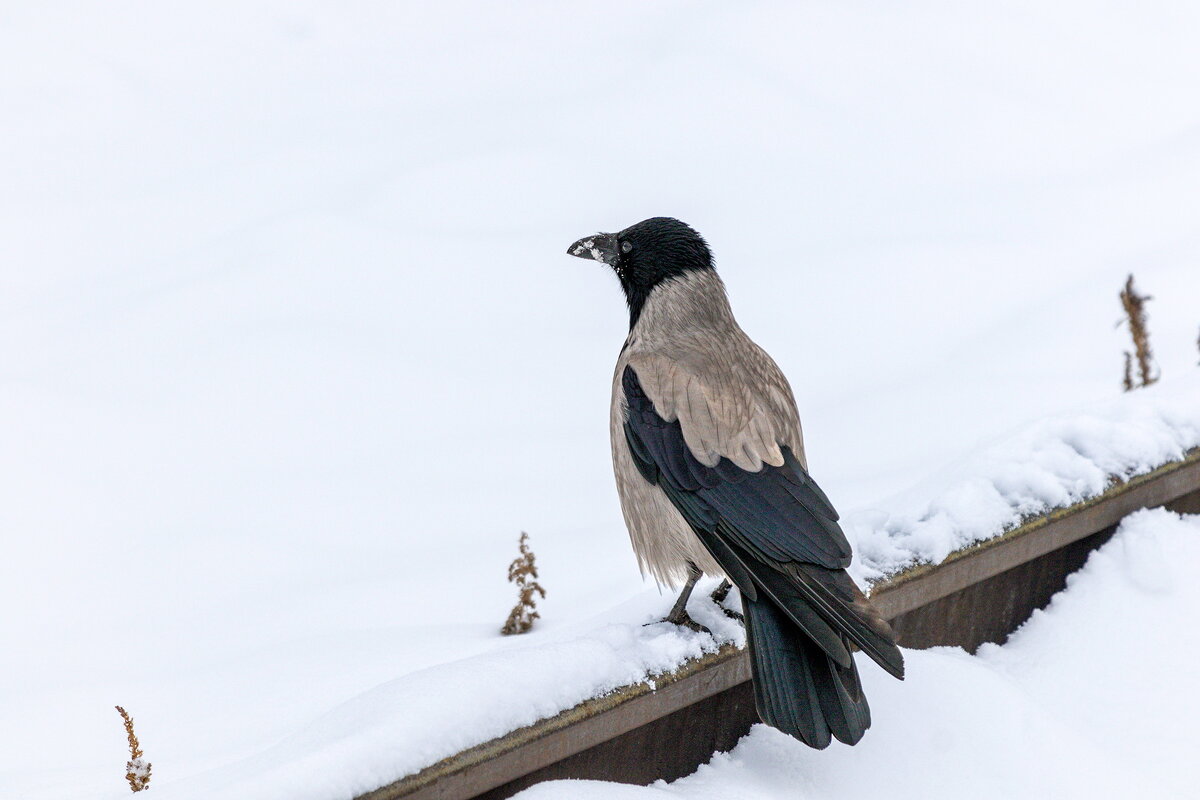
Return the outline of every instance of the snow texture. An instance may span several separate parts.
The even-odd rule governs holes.
[[[1190,416],[1161,436],[1194,387],[1200,251],[1194,199],[1200,180],[1200,7],[1156,0],[1126,7],[1023,1],[985,9],[964,5],[647,3],[618,0],[518,4],[232,0],[66,4],[51,0],[0,9],[0,419],[0,648],[0,796],[36,800],[125,797],[126,741],[111,706],[128,707],[154,767],[153,797],[333,800],[608,687],[666,668],[712,644],[644,623],[662,617],[673,600],[640,580],[615,497],[607,436],[611,371],[629,319],[611,269],[564,253],[579,238],[664,213],[688,221],[710,241],[740,322],[791,378],[804,424],[808,464],[858,540],[860,580],[927,558],[1103,481],[1186,446]],[[1106,409],[1092,404],[1119,393],[1123,348],[1117,292],[1131,270],[1145,293],[1163,385]],[[504,572],[528,530],[547,595],[530,634],[498,636],[514,594]],[[1042,453],[1044,474],[995,449],[1024,429],[1036,444],[1063,441],[1096,451]],[[949,462],[953,472],[896,496]],[[692,614],[717,616],[698,596]]]
[[[731,751],[679,781],[642,787],[580,781],[543,783],[516,796],[524,800],[650,800],[654,798],[832,800],[849,797],[930,798],[1054,798],[1187,797],[1193,795],[1200,773],[1195,753],[1200,741],[1194,722],[1200,714],[1200,692],[1195,691],[1200,629],[1194,622],[1200,603],[1200,516],[1180,516],[1161,509],[1134,513],[1123,522],[1115,538],[1094,553],[1045,610],[1038,611],[1003,646],[985,645],[975,657],[953,647],[905,652],[907,675],[902,684],[862,663],[865,690],[871,699],[874,724],[863,741],[852,749],[835,742],[828,751],[816,752],[760,724]]]
[[[1025,520],[1096,497],[1115,484],[1179,460],[1200,445],[1200,374],[1166,385],[1153,386],[1074,414],[1058,414],[1031,424],[1012,437],[975,453],[888,504],[889,511],[862,509],[847,516],[844,524],[856,552],[851,572],[860,583],[873,582],[919,563],[939,563],[951,553],[1003,533]]]
[[[714,651],[722,644],[744,645],[744,630],[710,603],[697,609],[695,618],[715,633],[711,637],[669,624],[611,624],[582,637],[467,659],[414,673],[383,684],[330,710],[297,734],[251,758],[162,793],[167,798],[232,798],[270,796],[282,793],[299,800],[349,796],[366,792],[453,754],[622,687],[642,683],[654,690],[654,677]]]
[[[728,642],[744,646],[744,631],[705,598],[715,583],[702,582],[688,610],[716,635],[702,635],[671,625],[609,624],[578,637],[524,646],[441,665],[389,681],[340,705],[310,723],[304,731],[238,765],[192,781],[175,798],[271,795],[285,786],[292,797],[318,800],[348,789],[357,794],[417,771],[446,757],[626,685],[645,683]],[[945,556],[935,548],[963,546],[999,533],[1022,516],[1073,503],[1104,490],[1112,476],[1129,477],[1176,459],[1200,441],[1200,379],[1199,375],[1118,398],[1079,416],[1062,415],[1033,425],[953,470],[955,477],[939,495],[919,507],[937,510],[916,515],[894,514],[879,528],[856,527],[861,553],[886,553],[896,567]],[[987,714],[1013,700],[1006,693],[966,682],[984,695]],[[936,666],[933,682],[915,679],[926,699],[942,675]],[[1153,567],[1142,567],[1146,582],[1153,582]],[[865,672],[879,672],[871,664],[864,664]],[[892,520],[914,520],[907,527]]]

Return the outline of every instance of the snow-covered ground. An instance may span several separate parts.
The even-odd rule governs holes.
[[[854,749],[835,743],[829,751],[816,752],[760,724],[728,754],[721,754],[686,779],[644,787],[579,781],[542,783],[518,795],[521,800],[649,800],[656,798],[771,800],[784,797],[811,800],[852,797],[927,798],[1048,798],[1191,797],[1200,778],[1195,720],[1200,712],[1196,665],[1200,655],[1200,630],[1193,621],[1200,604],[1200,516],[1178,516],[1162,509],[1137,512],[1124,521],[1114,539],[1094,553],[1045,610],[1039,611],[1002,646],[986,645],[973,657],[954,647],[905,652],[907,676],[903,684],[864,664],[863,681],[871,701],[874,725]]]
[[[1127,340],[1115,294],[1130,270],[1150,295],[1151,335],[1166,381],[1145,399],[1162,426],[1189,395],[1200,312],[1200,105],[1200,12],[1188,4],[1009,4],[1002,7],[661,3],[36,3],[0,9],[0,461],[0,645],[0,797],[123,797],[124,736],[113,704],[133,713],[159,797],[342,798],[361,781],[433,754],[387,734],[427,712],[447,715],[430,740],[449,747],[456,713],[488,698],[507,720],[528,696],[527,716],[705,646],[691,639],[642,638],[641,624],[670,602],[640,581],[616,507],[606,442],[609,378],[626,322],[614,278],[563,253],[577,236],[665,213],[690,221],[711,241],[741,322],[791,376],[804,418],[810,465],[863,544],[859,576],[954,544],[935,503],[958,477],[993,473],[975,461],[1051,418],[1109,420]],[[511,641],[495,635],[514,599],[504,576],[520,530],[529,531],[548,594],[535,633]],[[519,683],[528,651],[560,647],[567,676],[537,697]],[[1068,463],[1045,467],[1059,484],[1016,487],[1034,502],[1095,483]],[[865,543],[886,519],[915,536],[897,552]],[[1121,470],[1135,469],[1139,453],[1114,448]],[[597,669],[568,650],[584,641]]]

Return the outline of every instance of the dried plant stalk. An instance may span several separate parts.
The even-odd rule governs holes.
[[[1153,297],[1138,294],[1134,286],[1134,276],[1130,273],[1124,288],[1119,295],[1134,344],[1134,355],[1125,352],[1126,364],[1123,386],[1127,392],[1138,387],[1149,386],[1158,380],[1159,374],[1154,365],[1153,355],[1150,347],[1145,304]],[[1131,359],[1136,359],[1139,383],[1134,381],[1130,365]]]
[[[501,630],[502,635],[520,634],[528,631],[540,616],[536,609],[535,594],[545,598],[545,591],[536,580],[538,576],[534,554],[528,546],[528,534],[522,531],[519,541],[520,555],[508,567],[508,580],[518,586],[518,601]]]
[[[123,707],[116,705],[116,709],[123,719],[129,745],[131,758],[126,765],[126,779],[129,783],[132,792],[138,792],[147,789],[151,778],[151,764],[145,759],[133,727],[133,721]]]

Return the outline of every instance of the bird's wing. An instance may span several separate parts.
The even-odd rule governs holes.
[[[645,395],[650,399],[660,417],[669,422],[679,420],[687,448],[702,465],[715,466],[723,457],[745,471],[757,472],[764,463],[780,467],[784,462],[781,446],[788,445],[801,464],[805,463],[802,437],[791,389],[773,361],[748,339],[737,349],[732,341],[707,341],[697,346],[677,342],[664,353],[641,353],[631,356],[627,365],[633,368]]]
[[[781,562],[798,561],[842,569],[850,564],[851,548],[837,522],[839,516],[824,493],[808,475],[787,443],[788,421],[763,406],[743,382],[727,381],[728,386],[714,385],[720,380],[664,358],[632,358],[621,379],[627,408],[626,434],[639,467],[651,466],[677,488],[692,494],[725,523],[739,543],[757,556]]]
[[[849,667],[851,657],[842,636],[846,636],[893,674],[902,674],[902,660],[889,629],[843,570],[851,560],[851,548],[837,522],[837,513],[786,442],[791,421],[776,414],[745,385],[739,388],[717,387],[679,361],[669,365],[660,357],[631,358],[621,378],[626,410],[625,434],[636,465],[644,479],[661,488],[739,589],[752,600],[765,593],[836,662]]]

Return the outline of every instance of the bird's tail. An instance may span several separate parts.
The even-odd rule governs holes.
[[[764,722],[818,749],[828,746],[832,736],[849,745],[857,744],[871,724],[870,710],[862,688],[856,666],[851,658],[848,667],[837,663],[768,598],[760,594],[757,600],[743,596],[743,607],[752,662],[753,682],[758,713]]]

